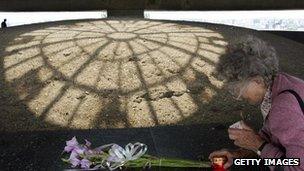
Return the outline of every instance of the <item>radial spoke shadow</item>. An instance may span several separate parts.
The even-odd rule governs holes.
[[[242,104],[226,100],[230,97],[222,88],[222,82],[212,75],[215,66],[225,52],[226,47],[233,37],[235,30],[225,30],[226,26],[217,26],[195,23],[125,19],[105,19],[103,20],[59,22],[28,27],[9,30],[3,37],[4,42],[1,46],[1,82],[2,80],[0,95],[3,113],[0,117],[2,130],[67,129],[114,128],[148,127],[160,125],[205,123],[218,123],[226,113],[234,113],[221,122],[227,123],[238,117],[238,113]],[[11,121],[19,120],[18,116],[24,117],[17,123],[25,123],[10,125]],[[246,30],[240,30],[237,34],[247,34]],[[246,105],[243,109],[256,112]],[[294,68],[300,68],[299,64]]]

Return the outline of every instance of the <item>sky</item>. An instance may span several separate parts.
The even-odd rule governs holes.
[[[12,26],[16,26],[28,24],[45,22],[56,21],[66,20],[85,19],[91,19],[104,18],[108,17],[106,11],[92,11],[88,12],[0,12],[0,18],[1,22],[5,19],[7,19],[7,25],[11,27]]]
[[[224,24],[248,28],[259,30],[274,30],[297,31],[304,31],[304,10],[277,10],[275,11],[145,11],[144,16],[149,19],[181,20],[183,21],[206,22],[213,23]],[[11,27],[20,25],[45,22],[66,20],[83,19],[90,19],[107,18],[107,11],[93,11],[87,12],[83,12],[0,12],[0,20],[7,19],[7,25]]]
[[[155,19],[178,20],[186,21],[205,22],[223,24],[249,28],[257,30],[274,30],[297,31],[304,31],[304,10],[280,10],[272,11],[267,11],[207,11],[194,11],[190,12],[186,11],[146,11],[145,16],[146,18]]]

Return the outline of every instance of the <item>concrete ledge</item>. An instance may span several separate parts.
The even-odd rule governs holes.
[[[95,147],[110,143],[117,143],[123,146],[130,142],[141,142],[148,145],[148,154],[158,156],[197,160],[199,156],[204,156],[204,160],[208,160],[209,153],[225,145],[225,147],[233,147],[226,134],[226,126],[214,124],[212,125],[201,125],[179,126],[167,126],[148,128],[114,129],[69,130],[61,131],[32,131],[30,132],[0,133],[0,158],[0,168],[5,168],[9,170],[63,170],[69,167],[61,161],[60,156],[65,145],[65,141],[70,139],[75,135],[81,144],[86,139],[91,140],[93,147]],[[184,171],[184,169],[169,169],[167,171]],[[202,171],[202,169],[189,169],[189,171]],[[162,169],[162,171],[167,169]]]

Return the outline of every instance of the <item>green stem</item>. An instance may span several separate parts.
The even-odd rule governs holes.
[[[180,159],[170,158],[160,158],[153,156],[149,155],[145,155],[140,158],[136,160],[130,161],[129,161],[123,166],[130,168],[136,168],[148,166],[156,166],[167,167],[186,168],[210,168],[210,162],[204,161],[197,161]],[[94,164],[94,165],[102,163],[105,158],[107,158],[107,155],[105,154],[101,154],[103,155],[98,155],[91,158],[90,159]],[[68,159],[66,159],[62,158],[63,161],[68,163],[69,162]]]
[[[191,168],[189,167],[196,168],[209,168],[210,166],[210,162],[204,162],[187,160],[168,158],[162,158],[150,157],[144,156],[146,157],[143,157],[134,161],[130,161],[125,164],[126,167],[143,167],[149,163],[149,166],[153,166],[172,167],[184,167]]]

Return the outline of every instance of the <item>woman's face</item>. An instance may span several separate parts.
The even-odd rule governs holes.
[[[229,90],[232,95],[234,95],[237,100],[244,100],[251,104],[256,105],[261,103],[263,99],[266,92],[267,87],[266,86],[264,83],[263,78],[259,76],[257,76],[252,78],[251,78],[241,82],[231,84]],[[232,90],[231,88],[232,86]]]
[[[254,80],[253,80],[247,85],[249,86],[245,89],[243,95],[242,93],[242,98],[249,103],[254,105],[262,103],[264,97],[266,92],[266,89],[265,85],[258,82]]]

